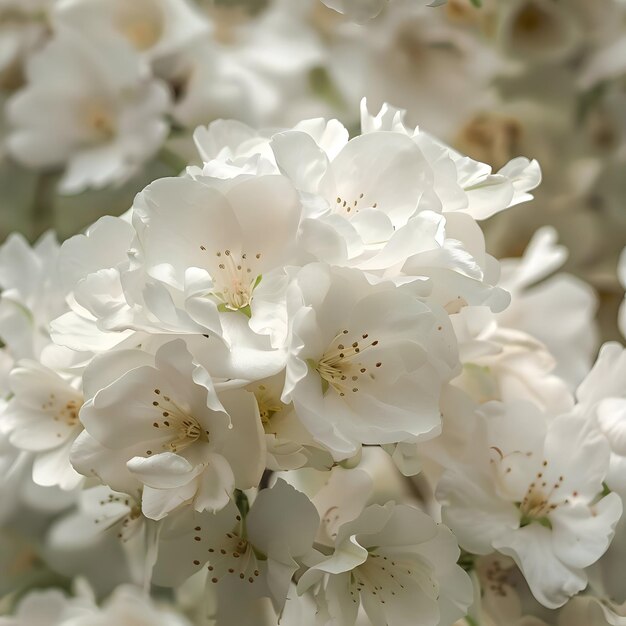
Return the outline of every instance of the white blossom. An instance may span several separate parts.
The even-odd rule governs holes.
[[[486,420],[477,429],[474,441],[463,460],[444,473],[436,493],[443,506],[443,518],[455,533],[462,547],[475,554],[489,554],[495,550],[512,557],[523,572],[533,594],[543,605],[552,608],[562,606],[568,598],[584,588],[588,582],[584,569],[598,560],[607,549],[622,511],[621,499],[615,493],[602,497],[603,485],[609,466],[609,447],[604,437],[588,425],[588,420],[573,411],[550,418],[531,403],[520,401],[505,404],[493,403],[481,408]]]
[[[138,56],[125,42],[103,34],[96,38],[68,29],[60,29],[45,48],[31,58],[27,66],[27,85],[10,99],[6,111],[14,129],[7,140],[10,153],[27,166],[42,169],[65,166],[65,173],[60,184],[62,192],[76,193],[88,187],[97,187],[125,181],[158,150],[169,129],[164,117],[169,105],[169,93],[162,83],[149,78]],[[42,107],[46,109],[45,117],[38,114]],[[72,90],[62,89],[61,85],[72,85]]]
[[[304,591],[314,585],[319,585],[318,595],[333,622],[352,626],[355,622],[361,604],[374,626],[398,626],[408,623],[418,615],[424,624],[451,624],[464,614],[472,598],[471,582],[465,573],[457,564],[458,548],[451,532],[417,509],[410,506],[390,503],[385,506],[373,505],[365,509],[358,518],[341,526],[337,532],[333,554],[321,560],[303,575],[298,584],[299,591]]]
[[[445,314],[421,303],[410,288],[397,288],[391,283],[371,285],[355,271],[333,271],[322,264],[310,264],[299,271],[290,288],[291,334],[283,401],[292,402],[301,421],[317,441],[328,447],[336,459],[346,458],[358,452],[361,443],[373,444],[430,438],[441,432],[438,400],[440,387],[451,375],[455,366],[455,346]]]
[[[234,489],[255,487],[265,466],[262,428],[254,395],[242,390],[226,391],[218,395],[205,371],[194,363],[183,342],[179,340],[164,344],[153,356],[141,351],[119,351],[94,359],[84,376],[90,381],[85,390],[88,399],[80,414],[86,431],[77,439],[72,452],[72,462],[83,474],[96,476],[115,490],[135,493],[142,489],[142,511],[148,518],[161,519],[176,508],[189,503],[197,510],[218,510],[226,506]]]

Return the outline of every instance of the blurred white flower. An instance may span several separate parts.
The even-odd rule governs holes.
[[[13,395],[0,415],[0,431],[8,435],[10,443],[20,450],[34,453],[33,480],[41,486],[50,486],[57,485],[66,490],[71,490],[80,484],[83,479],[69,464],[69,451],[76,438],[83,429],[78,415],[84,401],[78,388],[80,380],[66,380],[53,371],[33,361],[22,361],[10,373],[10,384]]]
[[[13,96],[7,105],[7,113],[13,129],[7,140],[10,153],[27,166],[40,169],[67,167],[59,187],[63,192],[76,193],[88,188],[123,182],[158,151],[169,130],[164,117],[169,107],[169,94],[166,86],[157,80],[150,79],[137,54],[123,41],[102,33],[97,37],[75,32],[70,29],[60,29],[44,49],[30,59],[27,68],[27,85]],[[42,106],[46,111],[45,117],[40,114]]]
[[[209,35],[210,25],[197,8],[187,0],[135,0],[130,3],[123,0],[58,0],[55,10],[55,18],[61,28],[69,27],[88,36],[100,37],[107,29],[124,37],[143,57],[152,62],[180,51],[198,39]]]

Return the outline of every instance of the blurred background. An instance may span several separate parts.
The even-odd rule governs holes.
[[[450,0],[435,8],[420,0],[392,0],[376,18],[359,24],[325,6],[322,0],[132,0],[62,0],[1,0],[0,5],[0,80],[2,111],[0,121],[0,241],[16,230],[32,241],[53,228],[61,241],[105,214],[120,214],[129,208],[135,194],[156,177],[177,175],[186,163],[196,158],[191,137],[194,128],[220,118],[234,118],[252,126],[283,127],[307,117],[336,117],[357,132],[360,100],[365,95],[372,111],[385,101],[408,110],[408,121],[444,139],[459,150],[496,168],[518,155],[539,159],[544,177],[533,202],[520,205],[485,222],[489,252],[500,258],[520,256],[537,227],[551,224],[570,253],[564,269],[590,283],[598,293],[602,339],[619,338],[615,320],[624,291],[617,274],[618,257],[626,244],[626,2],[619,0]],[[84,136],[69,147],[56,106],[68,95],[92,63],[101,72],[114,71],[117,57],[110,51],[118,44],[138,70],[128,81],[167,91],[167,104],[162,108],[158,135],[121,175],[84,177],[67,185],[67,175],[81,166],[72,156],[85,144]],[[75,54],[69,62],[59,50],[72,28],[89,38],[89,55]],[[50,118],[28,116],[31,102],[50,102]],[[108,132],[107,120],[99,114],[89,119],[101,136]],[[103,19],[110,25],[110,40],[89,35],[103,30]]]

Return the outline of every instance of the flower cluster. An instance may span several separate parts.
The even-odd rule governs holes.
[[[522,619],[518,604],[499,615],[499,597],[516,598],[514,576],[524,581],[539,604],[572,613],[570,598],[587,587],[590,567],[599,561],[613,539],[625,496],[626,354],[619,344],[607,343],[590,370],[596,343],[590,328],[595,299],[583,282],[563,273],[547,279],[566,257],[550,228],[539,231],[522,259],[499,262],[487,253],[479,221],[529,200],[542,175],[537,162],[518,156],[495,171],[405,123],[405,113],[386,104],[375,116],[361,103],[361,134],[353,138],[338,120],[308,119],[288,129],[259,131],[236,121],[217,121],[193,134],[202,163],[147,185],[122,217],[104,217],[59,247],[50,234],[31,248],[17,235],[0,247],[0,324],[3,404],[0,416],[0,516],[9,526],[25,506],[36,509],[47,527],[43,561],[67,579],[83,574],[100,595],[114,594],[99,608],[83,581],[75,598],[53,590],[29,595],[3,623],[88,624],[270,624],[432,626]],[[590,591],[572,601],[600,611],[601,591]],[[137,587],[174,590],[166,600],[150,600]],[[602,615],[619,615],[621,608],[604,603]]]

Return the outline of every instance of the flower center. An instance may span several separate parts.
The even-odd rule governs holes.
[[[56,394],[50,393],[47,400],[41,406],[42,410],[52,417],[52,419],[60,425],[63,425],[56,434],[57,439],[62,439],[69,435],[64,427],[75,428],[83,428],[79,418],[79,413],[83,403],[82,397],[78,397],[68,399],[58,398]]]
[[[91,102],[86,106],[84,115],[86,126],[92,133],[96,141],[107,141],[112,139],[115,134],[115,126],[113,117],[103,103]]]
[[[419,560],[406,555],[400,555],[390,551],[374,548],[369,550],[370,554],[365,562],[353,570],[352,575],[355,588],[351,588],[350,592],[353,603],[357,602],[356,595],[364,593],[383,604],[394,602],[394,596],[404,593],[408,579],[418,579],[422,583],[426,581],[433,586],[434,596],[438,595],[438,587],[427,568],[420,564]]]
[[[284,404],[269,391],[265,385],[259,383],[254,392],[258,406],[261,420],[264,428],[269,426],[272,418],[274,415],[282,410]]]
[[[518,505],[522,515],[521,526],[525,526],[533,522],[538,522],[543,525],[551,528],[551,524],[548,515],[560,506],[569,503],[568,499],[555,501],[554,497],[558,492],[564,479],[563,475],[559,477],[557,481],[550,485],[544,479],[543,472],[538,472],[535,479],[529,486],[524,496],[522,502]],[[545,460],[543,464],[548,464]]]
[[[260,568],[259,559],[252,545],[245,539],[235,532],[231,532],[226,535],[220,547],[214,546],[208,547],[209,559],[208,571],[211,582],[216,584],[223,576],[233,576],[253,584],[260,575]]]
[[[212,294],[219,302],[218,309],[222,311],[241,311],[250,317],[251,313],[250,308],[254,290],[261,280],[261,275],[253,271],[247,253],[243,252],[237,257],[230,251],[230,249],[214,251],[217,262],[212,276],[215,282],[215,288]],[[255,261],[259,261],[263,255],[258,251],[254,256]],[[205,246],[201,244],[200,249],[204,252],[208,251]]]
[[[153,422],[153,428],[166,431],[168,438],[162,445],[163,450],[177,453],[182,451],[197,441],[209,442],[209,430],[203,430],[197,419],[178,405],[168,396],[163,394],[160,389],[155,389],[154,394],[157,398],[151,402],[158,412],[158,419]],[[147,449],[146,453],[149,457],[154,452]]]
[[[372,380],[376,377],[361,360],[362,353],[370,348],[375,347],[379,344],[378,340],[370,340],[368,332],[361,334],[360,340],[356,340],[350,343],[348,337],[349,331],[345,329],[334,338],[329,347],[318,362],[312,364],[322,379],[322,388],[325,393],[330,386],[341,396],[345,396],[347,391],[354,393],[359,392],[359,383],[364,380]],[[375,367],[380,369],[382,362],[376,362]]]
[[[133,45],[137,50],[142,51],[146,50],[154,46],[158,41],[160,37],[160,30],[157,25],[148,21],[133,20],[129,23],[120,26],[120,31]]]
[[[377,208],[377,203],[369,204],[364,198],[364,193],[360,193],[357,199],[350,200],[339,196],[336,199],[336,205],[335,212],[343,215],[346,217],[357,214],[363,206],[368,207]]]

